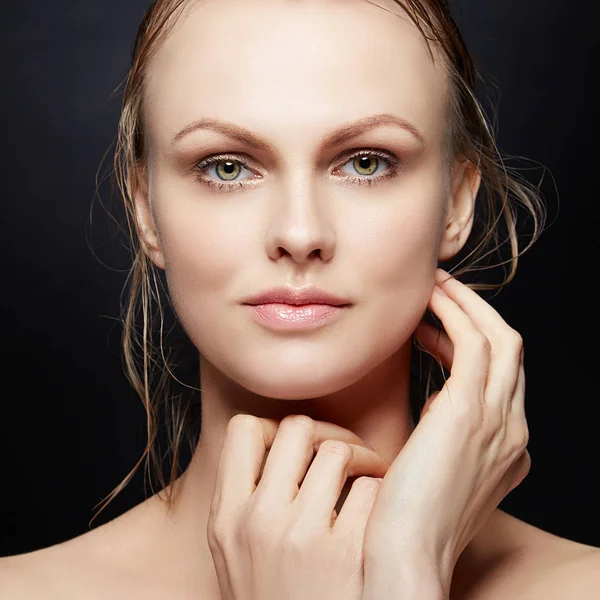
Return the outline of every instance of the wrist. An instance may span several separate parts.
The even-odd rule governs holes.
[[[365,570],[364,590],[362,600],[449,600],[449,586],[445,585],[436,570],[430,566],[421,564],[414,564],[401,566],[397,563],[387,570],[380,565],[374,569]]]

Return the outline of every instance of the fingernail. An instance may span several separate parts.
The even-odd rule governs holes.
[[[443,289],[442,289],[437,285],[434,286],[434,291],[442,295],[447,297],[447,295]]]

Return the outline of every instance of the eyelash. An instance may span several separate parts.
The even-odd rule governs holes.
[[[399,159],[393,154],[374,148],[369,148],[357,151],[347,157],[345,161],[336,170],[340,168],[356,157],[368,156],[372,156],[383,159],[390,164],[390,168],[384,175],[355,177],[349,176],[343,177],[344,181],[361,185],[372,185],[397,176],[401,168]],[[194,168],[196,177],[196,181],[222,192],[228,192],[254,184],[243,181],[230,183],[224,182],[217,182],[207,178],[202,174],[210,165],[225,161],[237,162],[249,169],[249,163],[235,155],[222,154],[210,156],[197,163]]]

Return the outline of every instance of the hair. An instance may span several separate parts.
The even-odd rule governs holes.
[[[193,452],[199,419],[191,411],[199,402],[196,388],[183,384],[189,393],[175,393],[173,385],[182,383],[173,372],[174,365],[165,354],[163,342],[164,320],[162,294],[167,293],[160,274],[145,252],[133,202],[137,166],[144,166],[147,155],[147,141],[144,134],[144,86],[149,62],[188,5],[194,5],[196,0],[155,0],[147,10],[140,25],[133,47],[130,68],[126,77],[112,172],[113,182],[124,205],[127,227],[123,229],[128,239],[132,262],[123,292],[121,317],[123,325],[122,343],[124,367],[129,381],[141,399],[147,416],[147,445],[132,469],[104,500],[98,515],[129,482],[144,460],[146,473],[152,481],[151,464],[160,487],[165,488],[168,507],[174,503],[172,484],[179,475],[180,460],[185,440]],[[443,65],[449,81],[449,93],[446,148],[449,165],[456,159],[467,160],[477,167],[481,175],[473,227],[465,246],[453,259],[441,265],[474,290],[499,290],[514,279],[519,257],[531,247],[543,230],[546,214],[539,183],[536,187],[504,163],[506,159],[497,146],[493,129],[476,94],[476,86],[483,78],[473,59],[451,14],[448,0],[394,0],[418,29],[427,44],[431,58],[435,61],[434,49],[440,51]],[[411,358],[411,412],[416,425],[422,407],[433,387],[440,387],[448,374],[439,362],[414,340]],[[171,463],[166,478],[163,472],[163,460],[159,447],[159,412],[164,411]],[[520,248],[516,221],[520,210],[533,219],[533,229],[528,243]],[[501,266],[502,277],[496,282],[478,280],[480,272]],[[435,318],[428,312],[427,319],[436,324]]]

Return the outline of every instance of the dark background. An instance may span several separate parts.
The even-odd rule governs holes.
[[[24,0],[2,4],[0,27],[3,90],[0,96],[2,195],[0,206],[1,250],[2,382],[0,422],[0,555],[18,554],[60,542],[87,531],[94,507],[129,473],[145,446],[145,417],[142,406],[123,375],[120,356],[119,294],[126,277],[127,254],[111,236],[108,218],[98,204],[93,211],[93,227],[88,226],[97,169],[116,132],[121,97],[110,97],[125,75],[135,32],[148,2],[140,0],[63,0],[56,2]],[[598,141],[597,93],[600,5],[592,1],[574,4],[565,0],[505,0],[501,2],[455,1],[457,21],[479,66],[494,79],[499,89],[499,145],[504,152],[537,160],[548,168],[543,187],[553,224],[521,262],[516,281],[492,301],[509,323],[524,335],[527,360],[527,410],[532,468],[526,480],[504,500],[500,508],[549,532],[600,547],[598,468],[597,317]],[[92,525],[98,526],[144,500],[143,478],[140,473]],[[539,169],[527,172],[536,183],[542,174]],[[100,194],[106,201],[110,190],[102,184]]]

